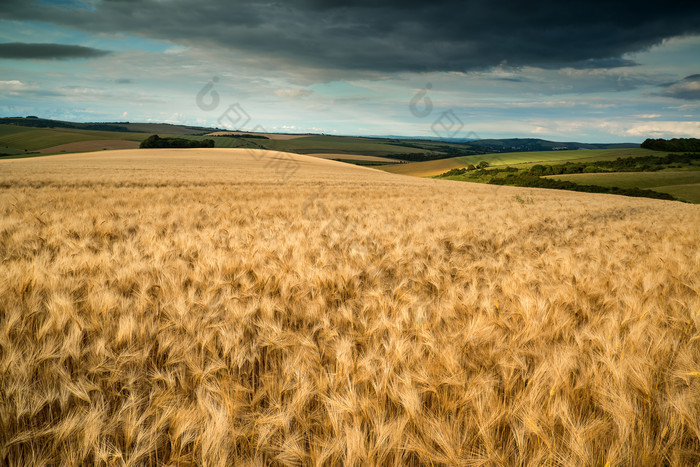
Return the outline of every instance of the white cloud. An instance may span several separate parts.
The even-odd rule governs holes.
[[[165,54],[174,55],[178,55],[188,50],[188,47],[183,46],[179,45],[175,45],[175,46],[169,48],[164,51]]]
[[[306,89],[279,89],[274,92],[278,97],[296,99],[310,95],[314,91]]]
[[[613,134],[622,136],[639,137],[644,138],[653,137],[657,138],[680,137],[700,137],[700,122],[678,121],[657,121],[653,122],[628,122],[624,123],[616,122],[604,122],[599,125]]]
[[[4,92],[14,94],[19,92],[37,89],[35,86],[31,86],[19,80],[7,80],[3,81],[0,81],[0,92]]]

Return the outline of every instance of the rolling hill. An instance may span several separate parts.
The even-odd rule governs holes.
[[[438,138],[428,139],[393,137],[373,137],[339,136],[306,134],[300,135],[265,133],[256,134],[240,132],[221,131],[213,128],[153,123],[108,122],[104,123],[79,123],[33,118],[18,118],[0,118],[0,154],[13,155],[35,152],[47,153],[54,152],[88,151],[98,149],[123,149],[129,147],[129,143],[120,143],[116,141],[141,141],[153,133],[163,137],[182,137],[190,139],[214,138],[217,147],[263,149],[302,154],[336,154],[336,159],[367,163],[361,159],[349,159],[346,155],[354,155],[391,158],[397,163],[435,160],[476,155],[521,151],[549,151],[562,148],[595,150],[612,147],[619,149],[634,145],[620,144],[616,145],[554,142],[538,139],[515,139],[459,141]]]
[[[651,150],[638,148],[618,148],[616,149],[566,150],[522,152],[487,154],[483,154],[442,159],[431,161],[417,162],[393,166],[380,167],[385,171],[399,174],[423,177],[429,177],[441,174],[452,169],[465,167],[471,164],[476,165],[483,160],[494,166],[525,166],[540,163],[564,163],[568,161],[581,161],[606,160],[629,157],[636,157],[657,153]]]
[[[25,127],[13,125],[0,125],[0,153],[11,154],[23,154],[27,152],[35,152],[44,151],[56,146],[78,143],[77,148],[68,148],[66,152],[83,149],[79,143],[113,141],[117,140],[139,142],[146,138],[148,134],[120,132],[87,130],[68,128],[45,128]],[[61,152],[60,148],[55,152]]]

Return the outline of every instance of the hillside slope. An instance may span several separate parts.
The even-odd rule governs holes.
[[[483,154],[450,158],[431,161],[415,162],[406,164],[380,167],[388,172],[421,177],[429,177],[441,174],[455,168],[464,168],[471,164],[476,165],[483,160],[494,166],[500,166],[505,165],[516,166],[539,163],[547,163],[551,164],[562,163],[569,161],[604,160],[631,157],[639,157],[657,153],[651,150],[636,148],[618,148],[616,149],[570,150],[552,151],[517,152],[507,153]]]
[[[636,187],[668,193],[692,203],[700,203],[700,170],[665,170],[658,172],[623,172],[588,174],[575,174],[552,176],[550,178],[569,181],[581,184],[593,184],[603,186],[616,186],[621,188]]]

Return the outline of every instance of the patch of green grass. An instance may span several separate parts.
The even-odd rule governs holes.
[[[625,172],[570,174],[562,175],[554,175],[546,177],[561,180],[566,180],[580,184],[592,184],[611,187],[616,186],[623,188],[653,188],[663,186],[700,183],[700,170],[694,170],[692,171],[670,171],[648,172]]]
[[[231,148],[251,148],[264,149],[303,154],[327,153],[340,154],[355,154],[378,156],[393,154],[418,153],[430,152],[431,149],[400,146],[372,138],[333,136],[311,136],[285,140],[262,139],[252,138],[237,138],[202,136],[189,136],[182,136],[191,139],[214,139],[216,147]]]
[[[588,184],[609,187],[651,189],[655,191],[668,193],[689,202],[700,203],[700,170],[690,170],[686,167],[686,170],[667,170],[656,172],[630,172],[596,173],[557,175],[546,177],[560,180],[564,180],[579,184]]]
[[[265,146],[269,149],[293,152],[305,154],[322,153],[354,154],[375,155],[382,155],[394,153],[420,153],[427,152],[423,149],[402,146],[398,146],[367,138],[351,137],[321,136],[313,136],[309,137],[301,138],[290,140],[264,140]]]
[[[26,150],[32,151],[69,143],[94,140],[121,140],[141,141],[150,135],[139,133],[118,132],[53,128],[55,129],[23,127],[12,125],[0,125],[0,153],[6,147],[22,151]]]
[[[553,164],[562,161],[603,160],[615,159],[619,157],[637,157],[655,153],[655,151],[637,148],[627,148],[623,149],[603,149],[581,150],[547,151],[521,152],[468,156],[461,159],[469,159],[471,164],[476,164],[481,161],[486,161],[492,166],[516,165],[546,163]]]
[[[5,146],[0,146],[0,154],[2,154],[6,156],[9,155],[16,155],[25,154],[25,150],[20,150],[16,148],[12,148]]]
[[[395,154],[420,154],[436,152],[446,148],[432,142],[397,142],[397,140],[386,140],[371,138],[340,136],[317,135],[285,140],[279,139],[239,138],[190,135],[161,134],[160,137],[179,137],[196,140],[211,139],[215,140],[215,147],[222,148],[248,148],[263,149],[302,154],[340,154],[378,156],[385,156]],[[402,143],[413,145],[421,144],[421,147],[405,146],[399,145]],[[459,147],[453,144],[449,147],[453,149]]]
[[[603,149],[560,151],[545,151],[514,153],[505,153],[499,156],[506,156],[503,161],[498,161],[497,156],[492,160],[484,159],[493,166],[499,166],[508,165],[519,168],[526,168],[538,164],[545,163],[551,165],[562,164],[568,162],[589,162],[609,160],[615,160],[619,158],[639,157],[651,155],[664,156],[668,153],[660,153],[656,151],[640,148],[625,148],[621,149]]]
[[[0,138],[10,135],[12,135],[29,131],[33,131],[37,129],[36,128],[16,126],[17,125],[0,125]]]
[[[700,204],[700,182],[695,184],[684,184],[654,187],[655,191],[668,193],[682,200],[697,204]]]

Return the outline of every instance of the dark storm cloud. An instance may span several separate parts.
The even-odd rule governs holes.
[[[644,49],[668,37],[700,32],[700,2],[605,2],[601,1],[527,2],[511,0],[477,1],[442,1],[392,0],[380,2],[365,0],[351,2],[310,0],[291,0],[280,2],[173,0],[166,2],[159,0],[114,0],[91,3],[89,8],[26,4],[26,0],[6,0],[0,16],[13,19],[43,21],[98,32],[126,32],[193,45],[221,47],[235,51],[259,56],[261,60],[274,59],[316,68],[386,72],[405,71],[461,71],[485,69],[501,64],[550,68],[608,68],[635,64],[623,58],[623,54]]]
[[[11,59],[64,59],[91,58],[103,56],[110,52],[84,46],[42,43],[21,43],[13,42],[11,43],[0,43],[0,58]]]
[[[632,60],[617,58],[595,59],[593,58],[569,64],[572,68],[581,69],[613,68],[635,66],[639,64]]]
[[[700,74],[693,74],[677,82],[664,85],[665,89],[657,94],[658,95],[688,100],[700,100]]]

